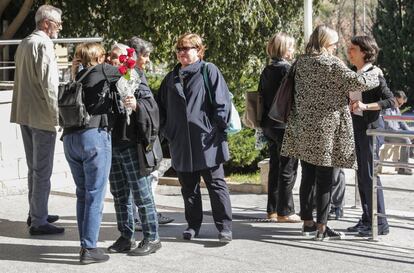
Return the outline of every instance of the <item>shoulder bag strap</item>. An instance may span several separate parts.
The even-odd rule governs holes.
[[[212,96],[209,82],[208,69],[208,64],[206,61],[202,66],[202,72],[204,84],[207,90],[211,104],[213,104],[213,100]]]

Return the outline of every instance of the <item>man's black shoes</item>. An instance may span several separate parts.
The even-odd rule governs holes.
[[[115,241],[115,243],[109,247],[108,248],[108,252],[113,253],[125,253],[130,251],[134,249],[138,246],[135,240],[136,239],[128,239],[121,236]]]
[[[143,256],[148,255],[152,253],[154,253],[160,249],[162,245],[161,246],[161,242],[159,239],[154,241],[150,241],[146,239],[143,239],[138,245],[138,247],[128,253],[128,255],[135,256]]]
[[[48,223],[53,223],[59,220],[59,216],[57,215],[48,215],[47,220]],[[28,227],[32,226],[31,225],[31,216],[28,216],[27,220],[26,222]]]
[[[108,261],[110,257],[108,256],[110,255],[106,255],[103,250],[96,248],[89,249],[85,248],[82,248],[80,252],[80,263],[83,264],[100,263]]]
[[[50,235],[63,233],[65,229],[61,227],[58,227],[49,223],[38,227],[33,227],[32,225],[29,229],[29,233],[32,235]]]

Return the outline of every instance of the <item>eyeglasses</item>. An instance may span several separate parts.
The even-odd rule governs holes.
[[[185,51],[186,52],[192,49],[196,49],[198,47],[177,47],[175,51],[177,52],[175,53],[183,52]]]
[[[62,22],[61,21],[59,22],[49,19],[48,18],[49,21],[54,23],[55,24],[57,28],[61,28],[62,26]]]

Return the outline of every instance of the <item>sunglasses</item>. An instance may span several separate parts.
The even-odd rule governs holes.
[[[178,47],[174,50],[178,53],[180,52],[184,52],[184,51],[186,52],[192,49],[196,49],[196,47]]]

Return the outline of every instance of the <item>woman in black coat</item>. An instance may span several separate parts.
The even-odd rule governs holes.
[[[357,174],[358,180],[358,186],[363,213],[361,218],[356,225],[348,228],[349,232],[358,232],[363,236],[372,236],[371,227],[372,191],[373,167],[372,169],[373,150],[372,137],[366,135],[366,130],[379,128],[379,120],[380,110],[393,107],[395,102],[393,94],[389,89],[384,78],[380,75],[379,80],[380,85],[373,89],[362,93],[358,92],[351,93],[350,97],[352,105],[352,117],[354,133],[356,154],[358,166]],[[367,36],[357,36],[352,38],[348,50],[348,59],[356,68],[358,73],[362,74],[370,71],[374,69],[373,63],[376,59],[379,49],[374,39]],[[378,235],[385,235],[389,233],[389,226],[386,217],[378,217]],[[378,189],[377,198],[378,212],[385,214],[385,204],[382,189]],[[377,184],[381,186],[380,178],[377,176]]]
[[[287,73],[292,65],[286,60],[292,60],[294,49],[294,39],[284,33],[277,33],[269,41],[267,47],[267,53],[271,60],[270,64],[266,66],[261,75],[258,90],[263,98],[264,106],[261,126],[269,144],[270,159],[269,163],[268,188],[267,217],[269,220],[283,222],[300,222],[300,218],[295,214],[292,191],[296,178],[298,163],[297,159],[280,156],[280,152],[283,140],[285,128],[285,124],[274,121],[268,117],[269,110],[274,98],[283,78]]]
[[[232,214],[228,188],[224,179],[223,163],[229,159],[229,154],[226,131],[230,115],[231,103],[229,91],[226,83],[218,68],[213,63],[207,63],[202,60],[205,49],[200,35],[189,33],[181,36],[178,40],[176,46],[176,53],[179,63],[162,81],[158,95],[158,101],[160,113],[161,133],[168,140],[172,162],[172,167],[176,170],[181,185],[185,206],[185,216],[189,226],[183,233],[183,238],[189,240],[198,235],[201,225],[203,215],[200,188],[200,176],[202,176],[209,192],[214,221],[219,233],[219,241],[224,242],[232,241]],[[207,80],[203,76],[204,68],[207,72]],[[210,85],[211,94],[209,94],[206,84]]]

